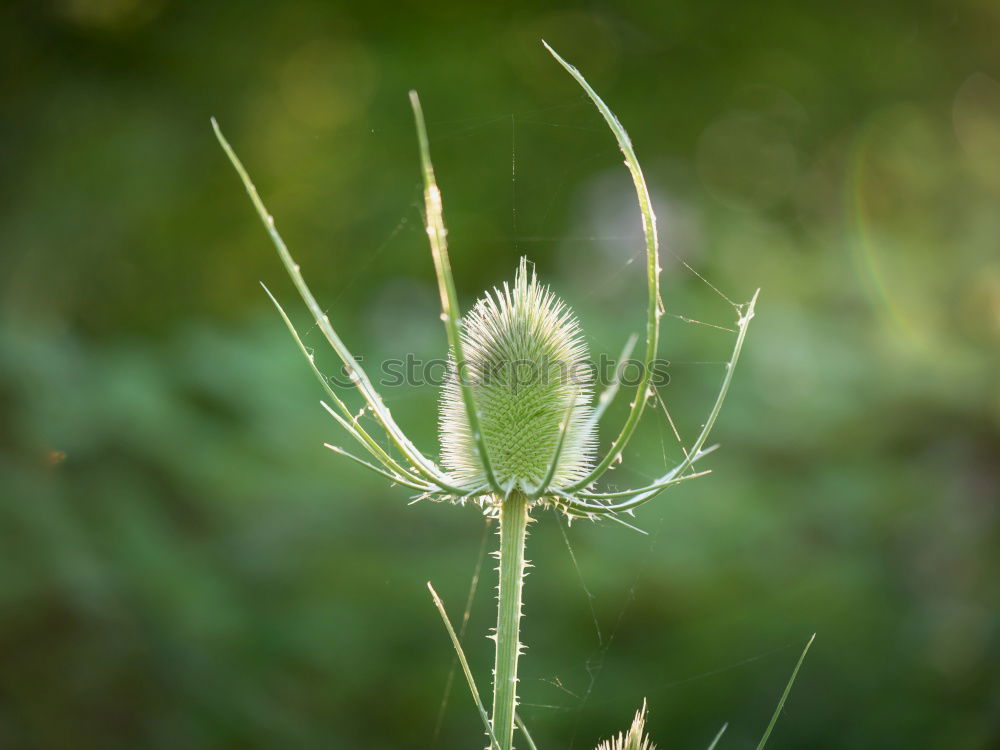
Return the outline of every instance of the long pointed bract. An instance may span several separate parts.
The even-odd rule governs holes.
[[[634,184],[642,217],[647,254],[647,276],[648,292],[644,370],[626,422],[606,455],[585,478],[563,489],[569,492],[584,488],[600,477],[612,464],[627,444],[638,424],[645,406],[647,389],[650,385],[658,345],[661,304],[659,289],[659,264],[657,228],[649,191],[629,137],[617,118],[576,68],[567,62],[543,40],[545,47],[578,83],[592,100],[612,131],[625,158],[625,162]]]
[[[327,394],[338,408],[340,415],[328,407],[328,412],[340,423],[349,434],[362,445],[389,470],[409,480],[426,486],[417,488],[433,489],[403,467],[388,454],[352,416],[350,411],[330,385],[317,366],[313,354],[309,352],[284,309],[263,282],[262,287],[275,306],[300,351],[306,359],[311,370]]]
[[[738,333],[730,359],[726,364],[726,371],[714,404],[698,436],[683,461],[653,483],[636,489],[620,492],[576,492],[575,496],[582,499],[571,499],[567,496],[560,501],[560,505],[579,515],[605,515],[630,511],[652,499],[666,488],[697,476],[686,472],[701,458],[713,449],[704,447],[716,422],[728,392],[745,340],[749,326],[755,314],[755,306],[760,292],[759,288],[746,307],[738,323]],[[590,500],[615,499],[622,498],[621,502],[614,504],[601,504],[586,502]]]
[[[244,166],[222,133],[216,121],[213,117],[211,121],[217,139],[237,172],[275,247],[283,264],[320,330],[341,359],[352,380],[357,386],[365,400],[393,443],[421,475],[444,489],[461,493],[461,488],[450,487],[443,478],[440,471],[412,443],[399,428],[372,385],[368,376],[336,333],[308,287],[300,271],[299,265],[295,262],[276,228],[274,220],[259,195]]]
[[[432,251],[442,305],[442,316],[446,329],[448,341],[454,354],[456,373],[474,442],[487,479],[494,492],[501,493],[501,489],[494,475],[480,421],[480,417],[471,388],[467,381],[466,365],[459,328],[460,312],[447,249],[446,230],[443,222],[441,194],[437,185],[430,156],[429,143],[421,106],[416,91],[410,91],[410,99],[416,122],[424,183],[424,192],[426,227]]]
[[[749,325],[755,314],[755,307],[760,290],[758,289],[738,322],[739,331],[732,355],[726,366],[726,371],[715,402],[699,434],[684,460],[656,482],[647,487],[634,491],[641,494],[636,499],[606,507],[612,512],[618,512],[630,509],[649,500],[661,491],[682,478],[695,461],[703,455],[703,448],[718,417],[732,381],[733,375],[745,340]],[[587,493],[580,493],[581,497],[587,497]]]
[[[392,474],[354,455],[340,447],[329,443],[324,443],[324,446],[333,452],[346,458],[366,468],[371,471],[384,477],[397,484],[424,492],[428,491],[427,486],[417,484],[406,479]]]

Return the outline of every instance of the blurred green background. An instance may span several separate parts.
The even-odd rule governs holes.
[[[652,187],[664,243],[664,356],[673,363],[663,396],[684,438],[693,436],[717,386],[733,335],[689,320],[733,327],[735,309],[679,260],[738,303],[763,290],[743,361],[716,433],[711,477],[675,488],[637,514],[647,538],[616,525],[564,524],[543,512],[529,542],[522,711],[542,747],[590,750],[649,698],[653,737],[665,748],[703,748],[726,720],[725,748],[753,748],[808,635],[819,634],[772,741],[774,748],[990,748],[1000,741],[1000,432],[1000,44],[1000,6],[988,0],[824,4],[792,2],[465,3],[173,2],[166,0],[35,0],[0,7],[0,81],[0,746],[7,748],[452,748],[482,746],[477,716],[460,681],[434,734],[453,654],[423,584],[432,579],[458,620],[483,548],[495,544],[476,509],[419,503],[320,447],[344,439],[319,406],[320,392],[257,283],[264,279],[301,322],[308,345],[322,348],[208,124],[214,114],[248,166],[313,287],[348,344],[370,364],[405,354],[439,357],[445,348],[419,206],[418,162],[407,90],[421,91],[443,196],[458,284],[465,303],[510,276],[524,253],[579,315],[593,354],[614,354],[643,321],[642,236],[630,184],[611,136],[583,94],[540,46],[542,36],[583,70],[628,127]],[[662,409],[651,409],[612,484],[629,487],[681,456]],[[397,417],[424,450],[436,454],[436,389],[414,385],[385,392]],[[468,652],[482,688],[489,683],[493,577],[488,557],[468,622]]]

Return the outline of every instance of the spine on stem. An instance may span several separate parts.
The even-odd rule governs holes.
[[[517,701],[518,663],[521,647],[519,636],[522,605],[522,593],[525,570],[525,542],[529,520],[527,496],[520,492],[514,492],[502,503],[499,527],[500,536],[498,617],[496,635],[496,656],[494,672],[494,692],[492,714],[492,726],[501,750],[513,750],[513,734]]]

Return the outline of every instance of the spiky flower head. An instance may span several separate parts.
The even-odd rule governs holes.
[[[465,364],[463,378],[471,388],[487,450],[497,482],[504,488],[532,494],[545,480],[555,460],[555,468],[550,486],[557,488],[582,479],[591,468],[596,444],[595,426],[589,418],[593,375],[577,321],[571,310],[546,287],[540,284],[534,271],[522,257],[513,286],[507,283],[481,298],[463,320],[461,335]],[[440,429],[443,463],[456,483],[475,486],[486,483],[485,471],[476,449],[453,358],[440,402]]]
[[[636,714],[632,724],[627,734],[620,734],[616,737],[601,743],[595,750],[655,750],[655,747],[644,732],[644,727],[647,709],[644,701],[642,708]]]

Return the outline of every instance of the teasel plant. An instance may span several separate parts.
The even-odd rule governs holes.
[[[579,72],[543,41],[547,50],[584,90],[614,135],[634,184],[645,241],[648,292],[641,377],[624,422],[607,451],[598,454],[597,426],[620,388],[622,364],[630,357],[636,337],[631,337],[621,355],[617,372],[595,402],[593,380],[580,327],[572,311],[539,281],[526,259],[521,259],[513,281],[485,294],[464,317],[460,312],[449,257],[440,190],[436,182],[422,108],[416,92],[410,92],[423,178],[424,220],[433,259],[449,351],[449,369],[439,402],[440,465],[423,453],[403,432],[371,379],[338,334],[312,294],[241,161],[212,118],[215,135],[241,179],[297,291],[364,402],[361,412],[355,414],[330,384],[274,294],[263,287],[329,400],[321,405],[367,456],[362,457],[330,443],[328,449],[413,492],[413,499],[474,505],[499,522],[498,593],[492,707],[487,711],[457,635],[433,586],[427,584],[454,648],[492,750],[513,750],[515,728],[519,728],[529,750],[538,749],[517,711],[517,696],[523,585],[526,571],[525,544],[533,512],[550,507],[571,519],[608,520],[630,525],[626,519],[669,487],[707,474],[699,462],[716,447],[707,444],[731,383],[755,308],[757,293],[739,311],[734,344],[715,398],[699,433],[682,460],[652,482],[627,490],[599,489],[598,481],[620,461],[653,392],[652,378],[664,308],[660,296],[660,263],[656,221],[647,185],[626,129]],[[653,747],[644,734],[645,704],[628,732],[601,745],[597,750],[649,750]],[[362,422],[368,413],[377,425]]]

